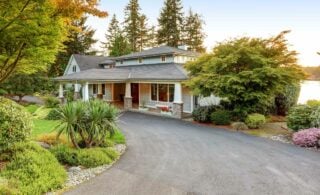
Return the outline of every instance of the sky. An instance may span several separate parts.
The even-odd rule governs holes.
[[[207,35],[204,44],[209,52],[218,42],[231,38],[245,36],[250,36],[267,38],[276,35],[284,30],[291,30],[291,32],[287,37],[291,49],[298,51],[299,55],[299,63],[304,66],[320,66],[320,55],[316,55],[320,50],[320,0],[226,0],[182,0],[185,14],[190,8],[195,12],[200,14],[205,22],[204,30]],[[118,20],[123,21],[123,9],[130,0],[101,0],[99,8],[108,12],[109,17],[102,19],[91,16],[87,19],[87,24],[96,30],[95,38],[101,41],[105,41],[105,34],[107,30],[109,22],[113,14],[117,15]],[[164,4],[164,0],[139,0],[141,12],[147,15],[149,25],[157,25],[157,19]],[[99,43],[94,47],[99,48]]]

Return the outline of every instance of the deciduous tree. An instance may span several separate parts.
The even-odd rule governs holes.
[[[304,76],[297,64],[297,51],[289,50],[285,36],[289,31],[285,31],[276,36],[268,39],[244,37],[230,40],[220,43],[214,48],[212,53],[204,55],[197,60],[185,65],[188,71],[191,79],[186,84],[197,94],[207,95],[214,94],[229,101],[236,112],[245,117],[246,113],[258,112],[263,113],[267,112],[274,102],[274,98],[280,93],[283,93],[286,87],[291,84],[297,84]]]

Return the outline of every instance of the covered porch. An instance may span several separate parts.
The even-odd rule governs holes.
[[[121,109],[155,113],[167,115],[177,118],[182,118],[187,113],[191,113],[193,109],[193,97],[190,92],[186,88],[182,86],[181,82],[177,82],[159,81],[155,82],[141,81],[70,81],[60,81],[59,86],[59,98],[64,101],[65,97],[64,90],[67,85],[73,84],[74,88],[74,100],[82,99],[84,101],[88,101],[91,99],[100,99],[116,106]]]

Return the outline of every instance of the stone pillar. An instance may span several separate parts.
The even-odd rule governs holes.
[[[124,101],[124,109],[127,110],[132,108],[132,103],[131,88],[131,84],[132,83],[128,82],[126,84],[125,94]]]
[[[63,85],[64,84],[60,83],[59,88],[59,98],[61,103],[64,103],[64,94]]]
[[[176,119],[177,118],[181,119],[183,116],[183,109],[182,92],[182,88],[181,83],[175,83],[174,96],[173,109],[172,107],[173,111],[173,115]]]
[[[83,100],[85,101],[89,101],[89,86],[88,82],[86,82],[83,87]]]
[[[80,88],[79,84],[74,84],[74,90],[75,88],[74,95],[74,100],[76,100],[80,99],[81,95],[80,97]]]
[[[102,90],[103,92],[102,88],[102,84],[98,84],[98,89],[97,98],[99,99],[103,99],[103,97]]]

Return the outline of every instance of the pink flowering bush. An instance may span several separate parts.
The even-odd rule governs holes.
[[[300,146],[305,147],[319,147],[320,145],[320,129],[318,128],[311,128],[309,129],[304,129],[300,131],[293,134],[293,143]]]

